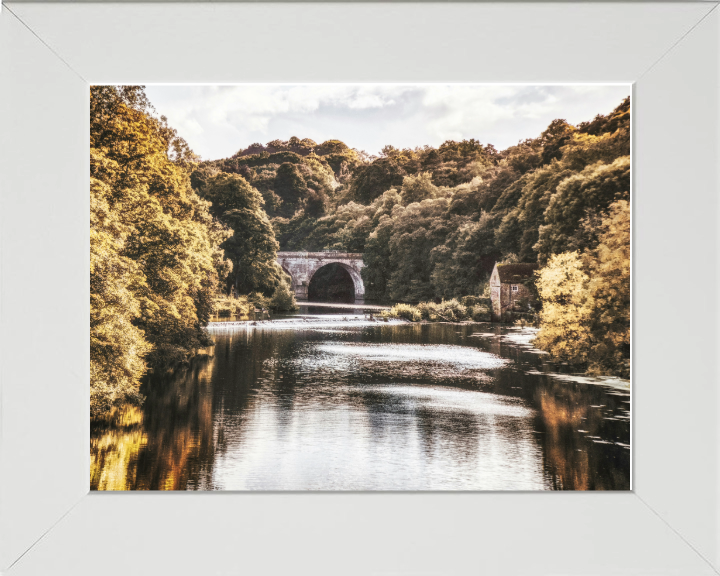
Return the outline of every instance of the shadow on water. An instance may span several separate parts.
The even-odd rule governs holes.
[[[118,412],[114,422],[91,429],[91,488],[103,490],[131,489],[210,490],[246,489],[521,490],[629,490],[629,390],[596,382],[557,379],[555,367],[529,346],[527,334],[487,324],[416,324],[369,322],[366,317],[325,313],[275,321],[255,326],[213,328],[214,357],[199,361],[170,378],[150,380],[144,389],[148,397],[142,409],[130,407]]]

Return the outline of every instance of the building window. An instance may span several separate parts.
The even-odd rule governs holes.
[[[513,292],[517,292],[518,290],[518,285],[513,285],[512,284],[511,289]]]

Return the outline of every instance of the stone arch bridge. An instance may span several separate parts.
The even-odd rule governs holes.
[[[356,300],[364,300],[365,291],[360,272],[364,266],[362,253],[353,253],[337,251],[325,251],[321,252],[277,252],[277,261],[284,270],[290,275],[293,289],[296,299],[308,301],[308,289],[313,276],[319,269],[329,264],[338,264],[348,272],[353,281]]]

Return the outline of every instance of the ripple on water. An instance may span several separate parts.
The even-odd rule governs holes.
[[[350,356],[362,360],[378,362],[402,362],[425,363],[430,362],[448,364],[456,368],[495,369],[506,365],[511,361],[488,352],[467,347],[450,345],[390,344],[346,343],[327,342],[316,345],[317,351],[338,356]]]
[[[447,411],[455,414],[459,412],[487,415],[526,418],[534,414],[534,410],[526,406],[521,399],[472,390],[466,390],[424,385],[389,384],[378,386],[363,386],[363,392],[372,392],[389,396],[391,401],[410,401],[419,408],[431,409],[435,411]]]
[[[291,330],[306,330],[336,328],[351,328],[384,325],[404,324],[405,320],[390,320],[384,321],[367,319],[364,315],[349,315],[306,315],[289,318],[269,320],[213,322],[209,323],[208,328],[211,332],[234,331],[242,329],[253,330],[270,330],[274,331]]]
[[[616,377],[606,376],[589,376],[586,374],[569,374],[549,372],[534,370],[524,372],[529,375],[544,375],[561,381],[574,383],[599,385],[614,389],[617,392],[608,392],[607,395],[617,396],[626,398],[630,392],[630,381]]]

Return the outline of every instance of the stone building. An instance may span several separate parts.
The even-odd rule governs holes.
[[[525,283],[531,279],[538,268],[537,264],[526,263],[508,264],[495,264],[490,280],[490,284],[493,321],[501,321],[505,312],[512,310],[528,310],[529,306],[535,303],[535,296]]]

